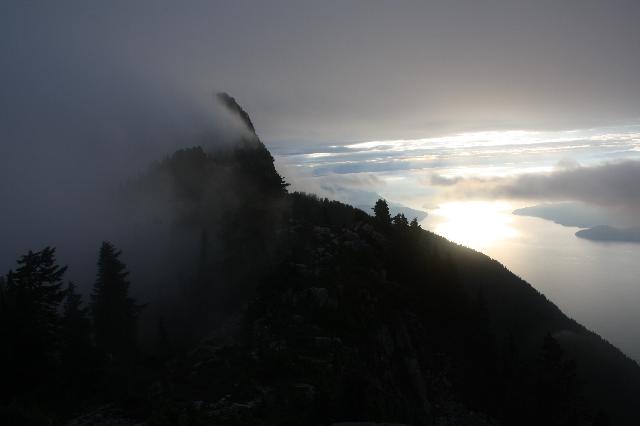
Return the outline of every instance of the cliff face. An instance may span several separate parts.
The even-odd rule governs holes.
[[[248,114],[237,102],[235,98],[224,92],[217,93],[218,100],[233,114],[235,114],[240,117],[243,122],[246,126],[253,134],[257,136],[255,128]]]

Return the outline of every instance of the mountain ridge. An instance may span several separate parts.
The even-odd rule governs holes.
[[[602,407],[617,424],[633,424],[637,418],[631,397],[640,387],[640,367],[616,348],[570,318],[525,281],[512,274],[504,266],[482,254],[450,242],[401,218],[372,217],[352,206],[300,193],[277,193],[282,216],[275,224],[268,270],[248,292],[257,291],[257,298],[240,296],[230,317],[241,319],[234,338],[221,345],[202,342],[196,352],[208,354],[194,363],[211,362],[210,353],[220,362],[230,355],[220,355],[218,351],[229,351],[242,359],[241,352],[254,353],[254,358],[229,369],[238,373],[250,365],[260,371],[275,358],[287,368],[265,380],[245,376],[242,392],[269,422],[277,423],[282,412],[294,418],[290,422],[314,423],[314,416],[321,415],[316,404],[326,405],[319,424],[348,419],[406,422],[412,424],[429,424],[454,417],[454,424],[512,424],[513,420],[527,425],[517,410],[524,410],[535,424],[549,415],[554,422],[586,421],[599,413],[589,407]],[[587,385],[568,402],[559,390],[551,392],[561,401],[549,413],[535,414],[536,403],[555,404],[538,395],[536,374],[555,374],[548,387],[566,386],[553,382],[566,374]],[[547,337],[562,347],[559,371],[551,373],[540,370],[540,354]],[[350,402],[357,410],[328,395],[332,387],[340,396],[349,386],[337,378],[344,374],[357,376],[362,400]],[[224,407],[214,404],[204,410],[204,416],[230,415],[231,406],[247,402],[230,398]],[[382,404],[379,386],[397,388],[391,401]],[[524,396],[520,400],[499,390],[506,382]],[[447,373],[432,364],[442,355],[453,370]],[[213,377],[215,370],[193,372],[188,362],[189,376]],[[377,365],[383,376],[362,371],[360,366]],[[348,358],[354,370],[346,371],[334,360]],[[468,360],[464,354],[472,347],[479,351],[478,359]],[[237,417],[247,422],[257,414],[250,409]],[[273,389],[271,380],[288,383],[281,392]],[[345,336],[334,324],[347,324],[351,329]],[[444,386],[431,376],[443,375],[450,385]],[[334,382],[327,383],[316,369],[320,367]],[[304,388],[301,406],[291,403]],[[360,296],[374,304],[366,308],[360,307]],[[399,367],[392,359],[407,350]],[[476,418],[475,411],[485,412],[485,420]],[[352,354],[371,350],[376,356]],[[372,321],[371,329],[356,324]],[[256,389],[270,389],[266,397]],[[298,372],[292,378],[288,372],[289,367]],[[431,350],[422,339],[436,344]],[[282,345],[274,354],[273,344]],[[376,316],[389,318],[380,323]],[[380,383],[369,389],[368,382]],[[603,368],[610,377],[601,377]],[[489,388],[481,392],[482,382]],[[222,397],[223,385],[217,392]]]
[[[178,425],[324,425],[348,422],[424,425],[636,425],[640,419],[635,397],[640,393],[640,366],[608,342],[570,318],[532,286],[486,255],[446,240],[400,214],[392,216],[384,199],[376,202],[373,215],[343,203],[298,192],[289,193],[273,162],[273,157],[259,139],[247,114],[231,97],[225,98],[233,112],[245,117],[255,140],[240,139],[237,145],[206,151],[201,147],[184,148],[154,164],[126,188],[131,210],[170,235],[183,234],[191,243],[172,247],[172,263],[161,264],[155,259],[148,259],[162,274],[177,277],[163,297],[147,301],[145,332],[157,327],[157,343],[142,345],[140,356],[118,361],[110,356],[102,357],[93,385],[61,390],[52,382],[38,384],[47,396],[45,423],[63,424],[62,418],[74,426],[119,424]],[[12,405],[0,406],[0,419],[24,419],[33,407],[29,394],[12,396]],[[145,283],[152,289],[158,282]]]

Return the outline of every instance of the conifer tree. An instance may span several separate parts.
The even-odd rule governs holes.
[[[3,276],[0,276],[0,340],[3,344],[0,344],[0,365],[4,366],[9,365],[10,355],[10,348],[9,350],[10,343],[9,338],[10,334],[9,321],[9,310],[7,294],[6,282]],[[1,385],[0,388],[4,388]]]
[[[574,361],[567,358],[564,351],[557,340],[549,332],[543,339],[541,362],[541,369],[539,377],[538,392],[539,404],[544,407],[547,413],[554,421],[547,424],[567,424],[575,414],[576,410],[577,395],[576,366]]]
[[[158,356],[163,360],[168,359],[172,352],[172,346],[170,342],[169,336],[165,321],[163,316],[159,316],[157,324],[157,330],[156,351]]]
[[[8,304],[6,282],[4,276],[0,276],[0,332],[2,332],[1,336],[5,336],[5,328],[4,326],[6,322],[6,316],[8,312]]]
[[[60,334],[61,342],[61,360],[63,372],[65,379],[69,381],[72,385],[87,379],[87,375],[91,372],[91,363],[93,352],[91,337],[91,324],[88,313],[88,309],[82,306],[82,296],[76,292],[76,287],[74,283],[69,282],[66,291],[63,309],[62,325]]]
[[[37,252],[30,251],[18,260],[18,268],[8,273],[6,282],[3,286],[3,327],[6,334],[7,346],[4,355],[11,368],[4,378],[6,384],[13,383],[15,390],[28,389],[46,381],[47,378],[56,367],[58,346],[58,334],[60,323],[58,308],[64,297],[62,286],[62,278],[67,268],[57,265],[55,257],[55,248],[47,247]]]
[[[0,276],[0,315],[5,311],[6,307],[6,284],[4,276]]]
[[[378,223],[384,227],[388,227],[391,223],[391,218],[387,202],[383,199],[378,199],[373,209],[375,218]]]
[[[129,295],[130,284],[127,278],[129,274],[125,264],[119,259],[121,252],[108,242],[102,242],[99,254],[97,278],[93,288],[91,308],[94,325],[96,346],[99,352],[109,357],[129,358],[134,355],[136,348],[136,337],[137,321],[143,306],[138,304]]]
[[[404,214],[400,213],[393,217],[393,225],[399,229],[404,230],[408,228],[409,224]]]

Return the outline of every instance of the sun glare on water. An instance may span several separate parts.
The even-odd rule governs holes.
[[[509,203],[503,202],[491,202],[477,201],[475,202],[454,202],[442,204],[435,210],[430,212],[436,221],[434,231],[438,234],[454,242],[479,250],[487,248],[501,241],[518,236],[518,232],[511,226],[513,219],[511,213],[513,209]]]

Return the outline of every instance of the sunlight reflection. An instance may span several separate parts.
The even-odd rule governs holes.
[[[513,206],[506,202],[472,201],[474,202],[454,202],[442,204],[437,209],[430,212],[437,220],[434,231],[448,239],[460,244],[479,250],[487,248],[500,241],[516,237],[519,233],[511,225],[513,220],[512,215]]]

